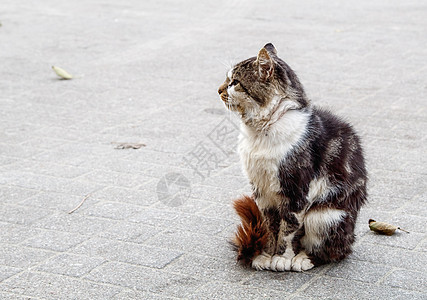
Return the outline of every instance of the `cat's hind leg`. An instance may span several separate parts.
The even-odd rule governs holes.
[[[306,252],[311,258],[315,265],[337,261],[341,260],[351,253],[351,246],[354,241],[354,232],[355,218],[347,212],[343,210],[332,208],[320,208],[308,212],[304,218],[305,234],[301,240],[301,243]],[[298,268],[297,264],[294,268]]]

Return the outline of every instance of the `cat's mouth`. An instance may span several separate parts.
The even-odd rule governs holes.
[[[240,106],[238,104],[234,104],[228,101],[224,101],[224,103],[227,108],[227,109],[232,110],[238,110],[236,109]]]

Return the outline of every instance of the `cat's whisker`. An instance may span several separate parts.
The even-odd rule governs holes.
[[[231,65],[229,65],[225,62],[215,57],[215,61],[216,60],[221,64],[227,68],[228,71],[231,67]]]

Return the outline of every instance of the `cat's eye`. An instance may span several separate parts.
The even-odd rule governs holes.
[[[234,79],[229,85],[229,87],[231,87],[236,85],[240,82],[236,79]]]

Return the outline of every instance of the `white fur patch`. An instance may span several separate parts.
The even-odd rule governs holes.
[[[227,76],[230,81],[231,81],[232,75],[232,73],[233,69],[231,69],[227,72]]]
[[[241,133],[239,137],[239,153],[246,173],[249,179],[259,191],[261,197],[256,201],[261,209],[271,206],[277,206],[279,199],[278,193],[281,188],[277,174],[281,160],[286,159],[286,155],[295,147],[305,134],[310,114],[297,110],[292,110],[287,112],[271,127],[267,133],[256,131],[243,123],[241,127]]]
[[[309,185],[309,191],[307,195],[307,200],[311,203],[315,200],[325,197],[331,190],[331,188],[328,180],[324,177],[320,177],[312,180]]]
[[[323,209],[319,210],[310,211],[304,216],[305,235],[301,240],[302,244],[309,254],[315,248],[320,246],[322,242],[327,236],[330,227],[337,224],[343,220],[347,214],[345,211],[336,209]]]

